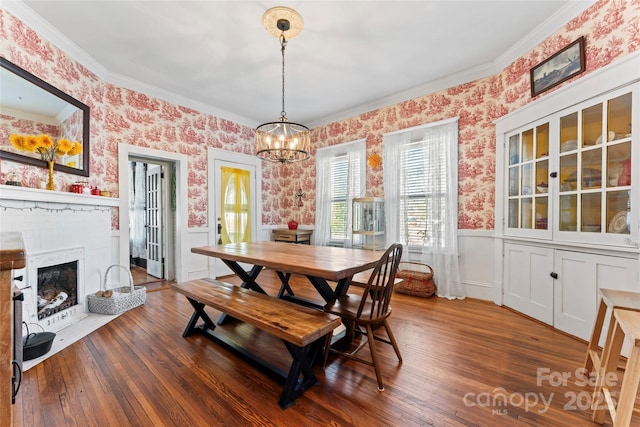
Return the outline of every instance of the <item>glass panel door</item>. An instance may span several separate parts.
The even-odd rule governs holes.
[[[581,233],[600,234],[608,233],[629,234],[627,207],[631,205],[630,197],[631,173],[631,92],[623,95],[591,105],[561,117],[559,121],[560,125],[559,180],[559,231],[573,231]]]
[[[547,122],[512,135],[508,139],[509,164],[508,169],[508,181],[507,226],[512,229],[531,230],[548,230],[549,198],[549,123]]]

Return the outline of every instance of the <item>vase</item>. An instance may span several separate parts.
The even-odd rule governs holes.
[[[46,188],[48,190],[55,190],[54,180],[53,175],[53,170],[54,162],[52,161],[47,161],[48,165],[48,180]]]
[[[620,163],[622,163],[622,170],[619,176],[618,181],[618,185],[621,186],[626,186],[631,184],[631,160],[624,160]]]

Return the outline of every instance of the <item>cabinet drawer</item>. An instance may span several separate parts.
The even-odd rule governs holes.
[[[274,236],[275,240],[280,241],[295,242],[297,236],[292,234],[275,234]]]

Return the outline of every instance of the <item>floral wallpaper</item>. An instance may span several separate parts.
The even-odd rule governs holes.
[[[531,102],[529,70],[584,34],[586,40],[586,72],[555,88],[561,87],[640,48],[640,0],[603,0],[595,4],[540,44],[526,55],[518,59],[497,75],[464,84],[314,129],[312,139],[313,149],[366,138],[368,159],[382,155],[382,139],[384,134],[401,129],[459,116],[459,210],[458,217],[459,229],[490,230],[494,228],[495,188],[495,127],[492,121]],[[267,215],[268,223],[277,224],[280,218],[295,218],[302,224],[313,224],[315,219],[315,170],[313,157],[299,164],[285,166],[285,175],[282,180],[284,200],[268,199],[264,209],[274,215]],[[367,196],[383,196],[384,190],[382,182],[384,162],[382,157],[382,166],[368,160],[367,172]],[[299,186],[308,194],[304,206],[298,209],[294,202],[294,196]],[[546,92],[537,97],[543,97],[551,92]]]
[[[137,146],[184,154],[189,157],[188,196],[188,227],[203,227],[207,225],[207,148],[212,147],[251,154],[253,149],[254,132],[251,128],[158,99],[104,82],[39,35],[25,24],[0,8],[0,55],[72,96],[90,107],[90,170],[89,185],[118,194],[118,144],[125,143]],[[36,182],[47,172],[43,169],[4,160],[0,164],[3,177],[14,171],[23,178],[23,185],[34,187]],[[55,172],[56,189],[67,192],[74,182],[86,179],[79,176]],[[112,228],[119,229],[117,209],[114,209]],[[267,172],[270,165],[264,165]]]
[[[384,162],[382,156],[382,138],[385,133],[453,117],[459,117],[459,229],[490,230],[494,228],[495,184],[495,131],[494,120],[532,101],[530,94],[529,69],[581,36],[586,38],[586,72],[565,83],[561,87],[621,57],[637,51],[640,46],[640,0],[601,0],[496,75],[409,100],[314,129],[312,133],[313,158],[299,163],[284,165],[263,163],[263,225],[280,225],[293,218],[303,225],[313,225],[315,221],[315,149],[364,138],[367,143],[367,194],[381,197],[384,193],[382,181]],[[121,143],[180,153],[189,156],[188,227],[207,227],[207,146],[249,154],[253,153],[254,129],[104,82],[19,20],[0,8],[0,55],[88,105],[91,110],[91,143],[90,184],[115,193],[118,189],[117,147]],[[0,164],[2,174],[18,172],[26,185],[31,185],[45,172],[41,169],[4,160]],[[79,176],[56,173],[58,189],[70,186]],[[300,188],[305,194],[302,207],[298,207],[295,195]],[[113,229],[119,229],[117,210],[114,208]]]

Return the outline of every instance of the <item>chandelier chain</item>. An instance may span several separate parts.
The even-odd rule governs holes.
[[[285,50],[287,42],[284,35],[284,30],[280,37],[281,46],[282,62],[282,106],[281,117],[286,119],[285,102]]]

